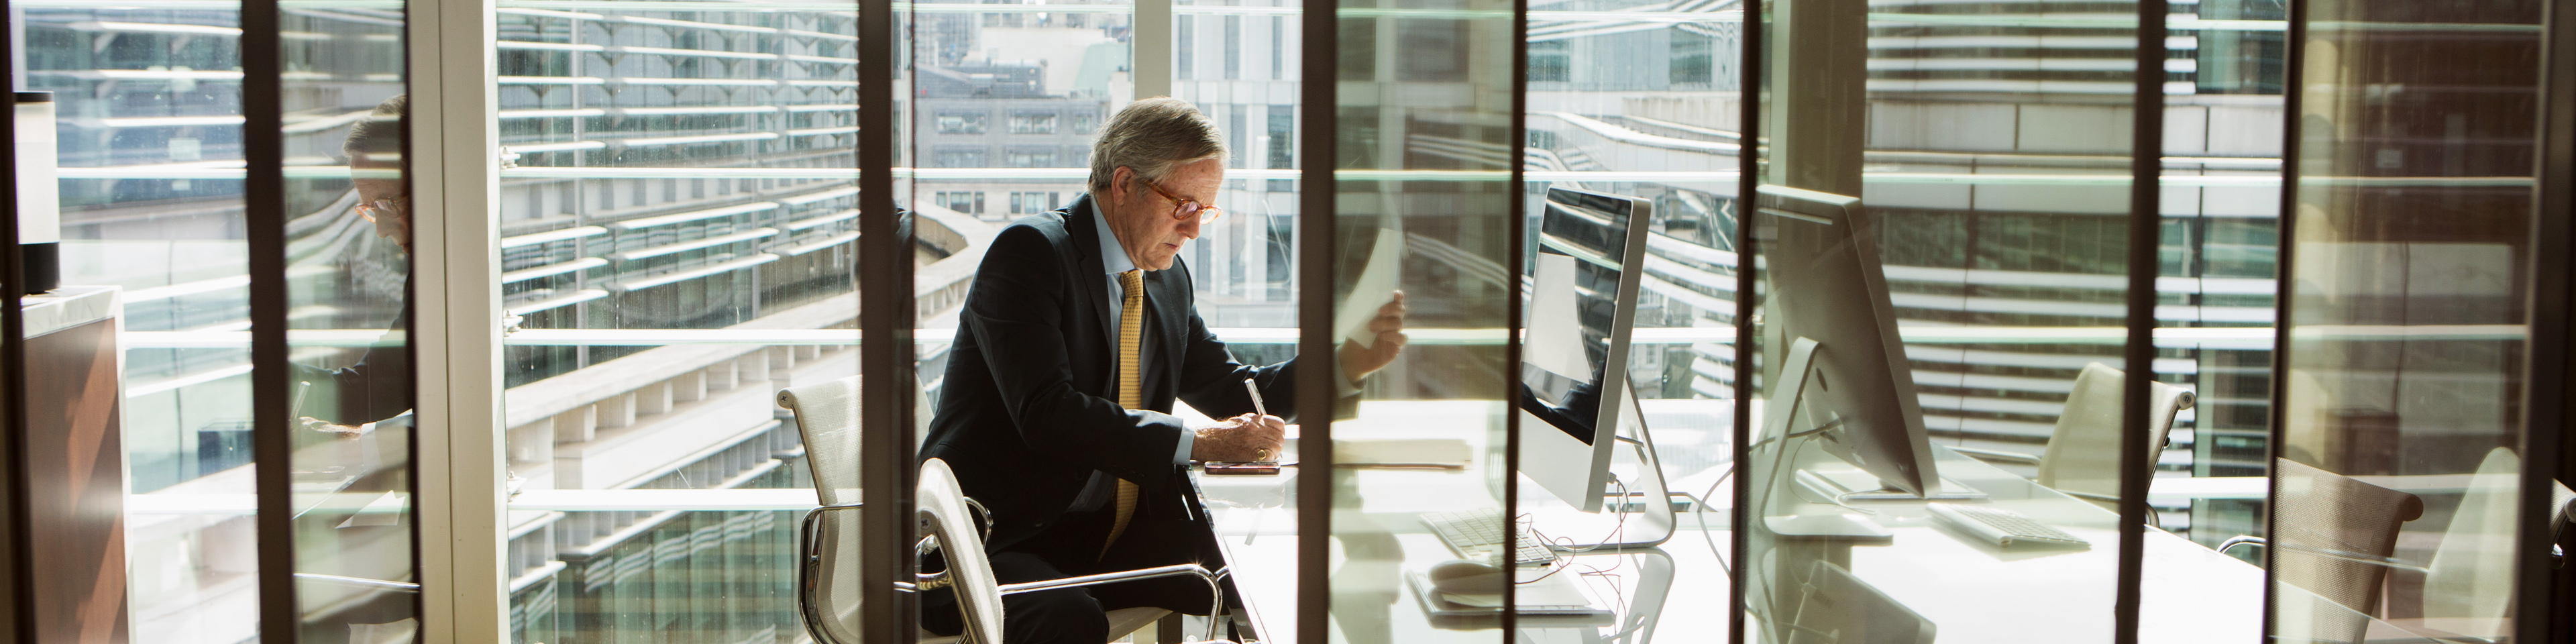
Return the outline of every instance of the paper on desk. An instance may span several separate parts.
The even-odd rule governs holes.
[[[1589,381],[1594,371],[1585,353],[1583,330],[1578,315],[1580,307],[1575,286],[1576,264],[1572,256],[1541,251],[1536,257],[1534,290],[1529,299],[1530,312],[1523,359],[1525,363],[1579,381]]]
[[[1400,261],[1404,248],[1402,233],[1391,229],[1379,228],[1367,263],[1348,296],[1336,313],[1334,328],[1339,332],[1336,336],[1358,342],[1362,347],[1373,347],[1377,335],[1367,331],[1367,323],[1376,317],[1378,309],[1393,299],[1393,293],[1400,283],[1401,271]]]
[[[1465,468],[1473,457],[1466,441],[1459,439],[1335,439],[1334,444],[1334,465],[1339,466],[1422,467]]]

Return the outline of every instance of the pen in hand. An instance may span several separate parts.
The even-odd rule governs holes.
[[[1263,400],[1253,379],[1247,378],[1243,380],[1243,384],[1249,395],[1254,406],[1257,414],[1261,416],[1268,416]]]

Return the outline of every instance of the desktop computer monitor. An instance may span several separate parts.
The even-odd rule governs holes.
[[[1646,199],[1553,187],[1546,191],[1544,210],[1529,245],[1523,353],[1517,372],[1521,418],[1520,471],[1560,499],[1585,512],[1599,512],[1610,477],[1609,466],[1623,412],[1636,414],[1626,378],[1630,343],[1652,202]]]
[[[1805,374],[1784,373],[1801,361],[1792,356],[1781,369],[1765,415],[1797,414],[1791,418],[1828,419],[1822,425],[1839,425],[1818,435],[1827,452],[1878,478],[1884,487],[1924,497],[1939,481],[1910,368],[1900,342],[1876,238],[1877,227],[1856,197],[1775,186],[1760,186],[1756,211],[1773,234],[1759,241],[1769,281],[1766,307],[1781,338],[1811,340],[1816,343]],[[1805,426],[1787,425],[1792,432],[1819,426],[1811,421]]]

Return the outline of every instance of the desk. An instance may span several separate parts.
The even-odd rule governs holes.
[[[1940,643],[2110,642],[2118,547],[2117,514],[1942,448],[1937,464],[1943,474],[1993,495],[1995,505],[2019,511],[2095,543],[2087,550],[2001,551],[1934,525],[1921,501],[1868,504],[1897,535],[1891,543],[1851,549],[1854,573],[1937,624]],[[1480,465],[1457,471],[1341,469],[1334,471],[1333,620],[1340,642],[1494,642],[1494,631],[1438,628],[1405,586],[1402,573],[1456,558],[1417,518],[1421,512],[1497,506]],[[1678,535],[1659,549],[1571,557],[1576,565],[1615,570],[1610,575],[1581,577],[1599,594],[1613,597],[1620,627],[1551,628],[1524,623],[1522,641],[1592,642],[1628,626],[1650,625],[1628,643],[1724,641],[1732,604],[1728,577],[1715,550],[1730,547],[1725,513],[1710,511],[1705,526],[1691,513],[1681,514]],[[1307,473],[1290,468],[1280,476],[1207,476],[1193,472],[1249,617],[1262,642],[1295,642],[1297,595],[1295,479]],[[2145,538],[2141,642],[2259,642],[2265,578],[2261,569],[2152,527]],[[1462,433],[1458,419],[1491,418],[1496,404],[1476,401],[1363,402],[1358,420],[1334,424],[1339,438],[1458,438],[1468,440],[1474,453],[1486,453],[1485,428]],[[1639,567],[1657,558],[1668,560],[1676,573],[1666,588],[1649,588]],[[1524,485],[1522,511],[1553,517],[1554,498]],[[2426,642],[2374,621],[2371,642]],[[2339,611],[2327,603],[2301,610]]]

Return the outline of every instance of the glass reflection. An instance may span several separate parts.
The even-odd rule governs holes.
[[[813,487],[810,465],[855,471],[857,454],[842,450],[816,459],[798,440],[798,425],[776,402],[783,388],[832,383],[855,374],[858,61],[856,3],[837,0],[710,4],[645,0],[576,3],[502,1],[494,8],[500,191],[498,214],[502,304],[510,315],[503,338],[508,471],[521,501],[557,490],[740,490]],[[792,590],[796,522],[766,511],[680,512],[646,491],[620,511],[557,512],[517,508],[508,514],[508,592],[514,641],[526,644],[665,638],[704,642],[791,641],[805,633]],[[925,235],[930,256],[961,250],[954,240]]]
[[[2292,262],[2284,271],[2299,297],[2288,306],[2289,341],[2266,558],[2275,584],[2272,637],[2337,642],[2410,636],[2487,641],[2514,633],[2514,533],[2518,525],[2521,415],[2527,256],[2538,251],[2529,240],[2542,19],[2539,5],[2404,6],[2324,1],[2310,6],[2302,90]]]
[[[411,249],[405,123],[407,110],[402,4],[356,8],[321,2],[282,2],[283,106],[286,115],[289,347],[292,373],[269,376],[287,378],[295,420],[290,472],[294,521],[296,597],[304,616],[299,641],[369,643],[407,640],[417,635],[420,608],[413,525],[413,376],[409,356]]]
[[[50,93],[58,165],[63,285],[120,287],[123,407],[119,414],[126,474],[126,582],[133,642],[231,643],[257,637],[256,542],[251,466],[247,280],[244,220],[238,7],[234,4],[119,6],[16,2],[11,7],[22,89]],[[337,148],[339,131],[312,134],[315,148]]]
[[[1863,624],[1952,641],[2110,641],[2119,549],[2117,464],[2139,446],[2121,438],[2124,415],[2121,389],[2123,361],[2136,37],[2134,5],[2106,5],[2081,17],[2034,5],[1776,0],[1761,5],[1766,53],[1758,202],[1742,228],[1758,242],[1755,336],[1747,338],[1764,405],[1746,413],[1746,560],[1741,562],[1748,641],[1801,642]],[[2260,571],[2175,539],[2169,556],[2150,565],[2252,579]],[[2203,621],[2259,624],[2259,613],[2241,610]],[[2176,612],[2151,606],[2142,611],[2154,620]]]

